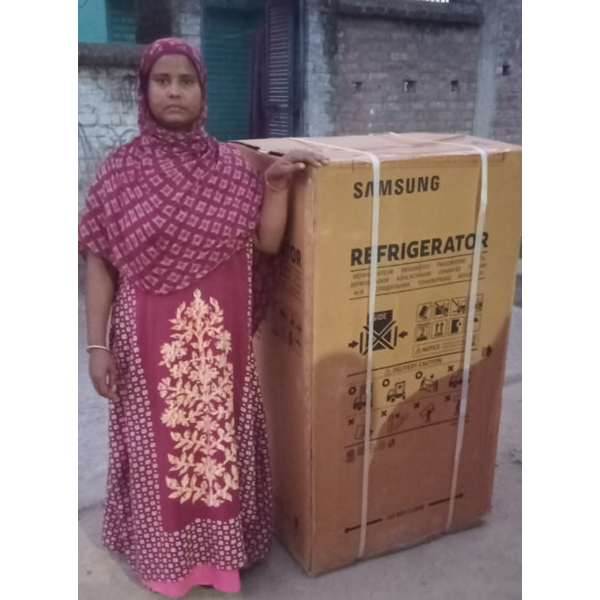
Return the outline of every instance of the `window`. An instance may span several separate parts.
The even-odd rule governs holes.
[[[112,43],[136,43],[136,12],[134,0],[107,0],[106,5],[108,41]]]

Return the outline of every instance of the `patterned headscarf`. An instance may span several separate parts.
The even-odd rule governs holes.
[[[198,51],[183,40],[169,38],[155,41],[143,53],[139,71],[138,106],[139,136],[110,154],[99,169],[86,201],[86,208],[79,228],[79,247],[81,252],[92,252],[105,258],[139,290],[156,294],[166,294],[192,285],[243,247],[257,226],[264,192],[264,184],[258,173],[232,145],[221,143],[207,134],[204,128],[206,117],[206,73],[203,61]],[[186,55],[197,70],[202,90],[202,107],[199,116],[189,131],[171,131],[158,124],[151,115],[147,98],[148,79],[153,66],[160,57],[171,54]]]

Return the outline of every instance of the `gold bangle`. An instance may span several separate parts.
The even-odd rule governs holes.
[[[268,180],[267,176],[265,171],[264,175],[264,179],[265,183],[269,189],[270,189],[277,192],[281,192],[286,190],[289,188],[289,184],[282,188],[277,188],[271,185]]]
[[[111,353],[111,351],[108,347],[100,345],[89,345],[86,350],[87,350],[88,354],[91,349],[102,349],[110,353]]]

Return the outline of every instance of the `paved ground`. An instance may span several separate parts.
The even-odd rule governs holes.
[[[364,600],[392,600],[516,600],[521,598],[521,326],[522,320],[520,274],[511,327],[498,451],[493,510],[486,525],[442,538],[415,548],[369,561],[329,574],[313,578],[305,575],[291,556],[276,542],[273,551],[263,563],[242,575],[242,591],[234,597],[262,600]],[[142,589],[118,561],[100,547],[101,505],[105,485],[107,450],[107,409],[103,400],[95,395],[87,378],[87,358],[82,314],[80,332],[79,457],[80,465],[79,488],[79,572],[80,600],[139,600],[157,598],[155,594]],[[196,588],[186,596],[186,600],[228,598],[233,596],[207,588]]]

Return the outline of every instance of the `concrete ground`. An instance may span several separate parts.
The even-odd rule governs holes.
[[[269,557],[256,567],[242,574],[242,590],[233,597],[261,600],[364,600],[392,600],[517,600],[521,597],[521,290],[519,273],[511,326],[498,450],[493,510],[486,523],[480,527],[444,537],[420,546],[354,565],[336,572],[313,578],[305,575],[297,563],[277,541]],[[96,396],[88,380],[84,317],[80,310],[79,466],[79,600],[139,600],[156,598],[157,595],[142,588],[117,559],[106,552],[100,545],[100,534],[107,459],[107,408],[104,400]],[[186,595],[186,600],[227,598],[233,596],[207,588],[195,588]]]

